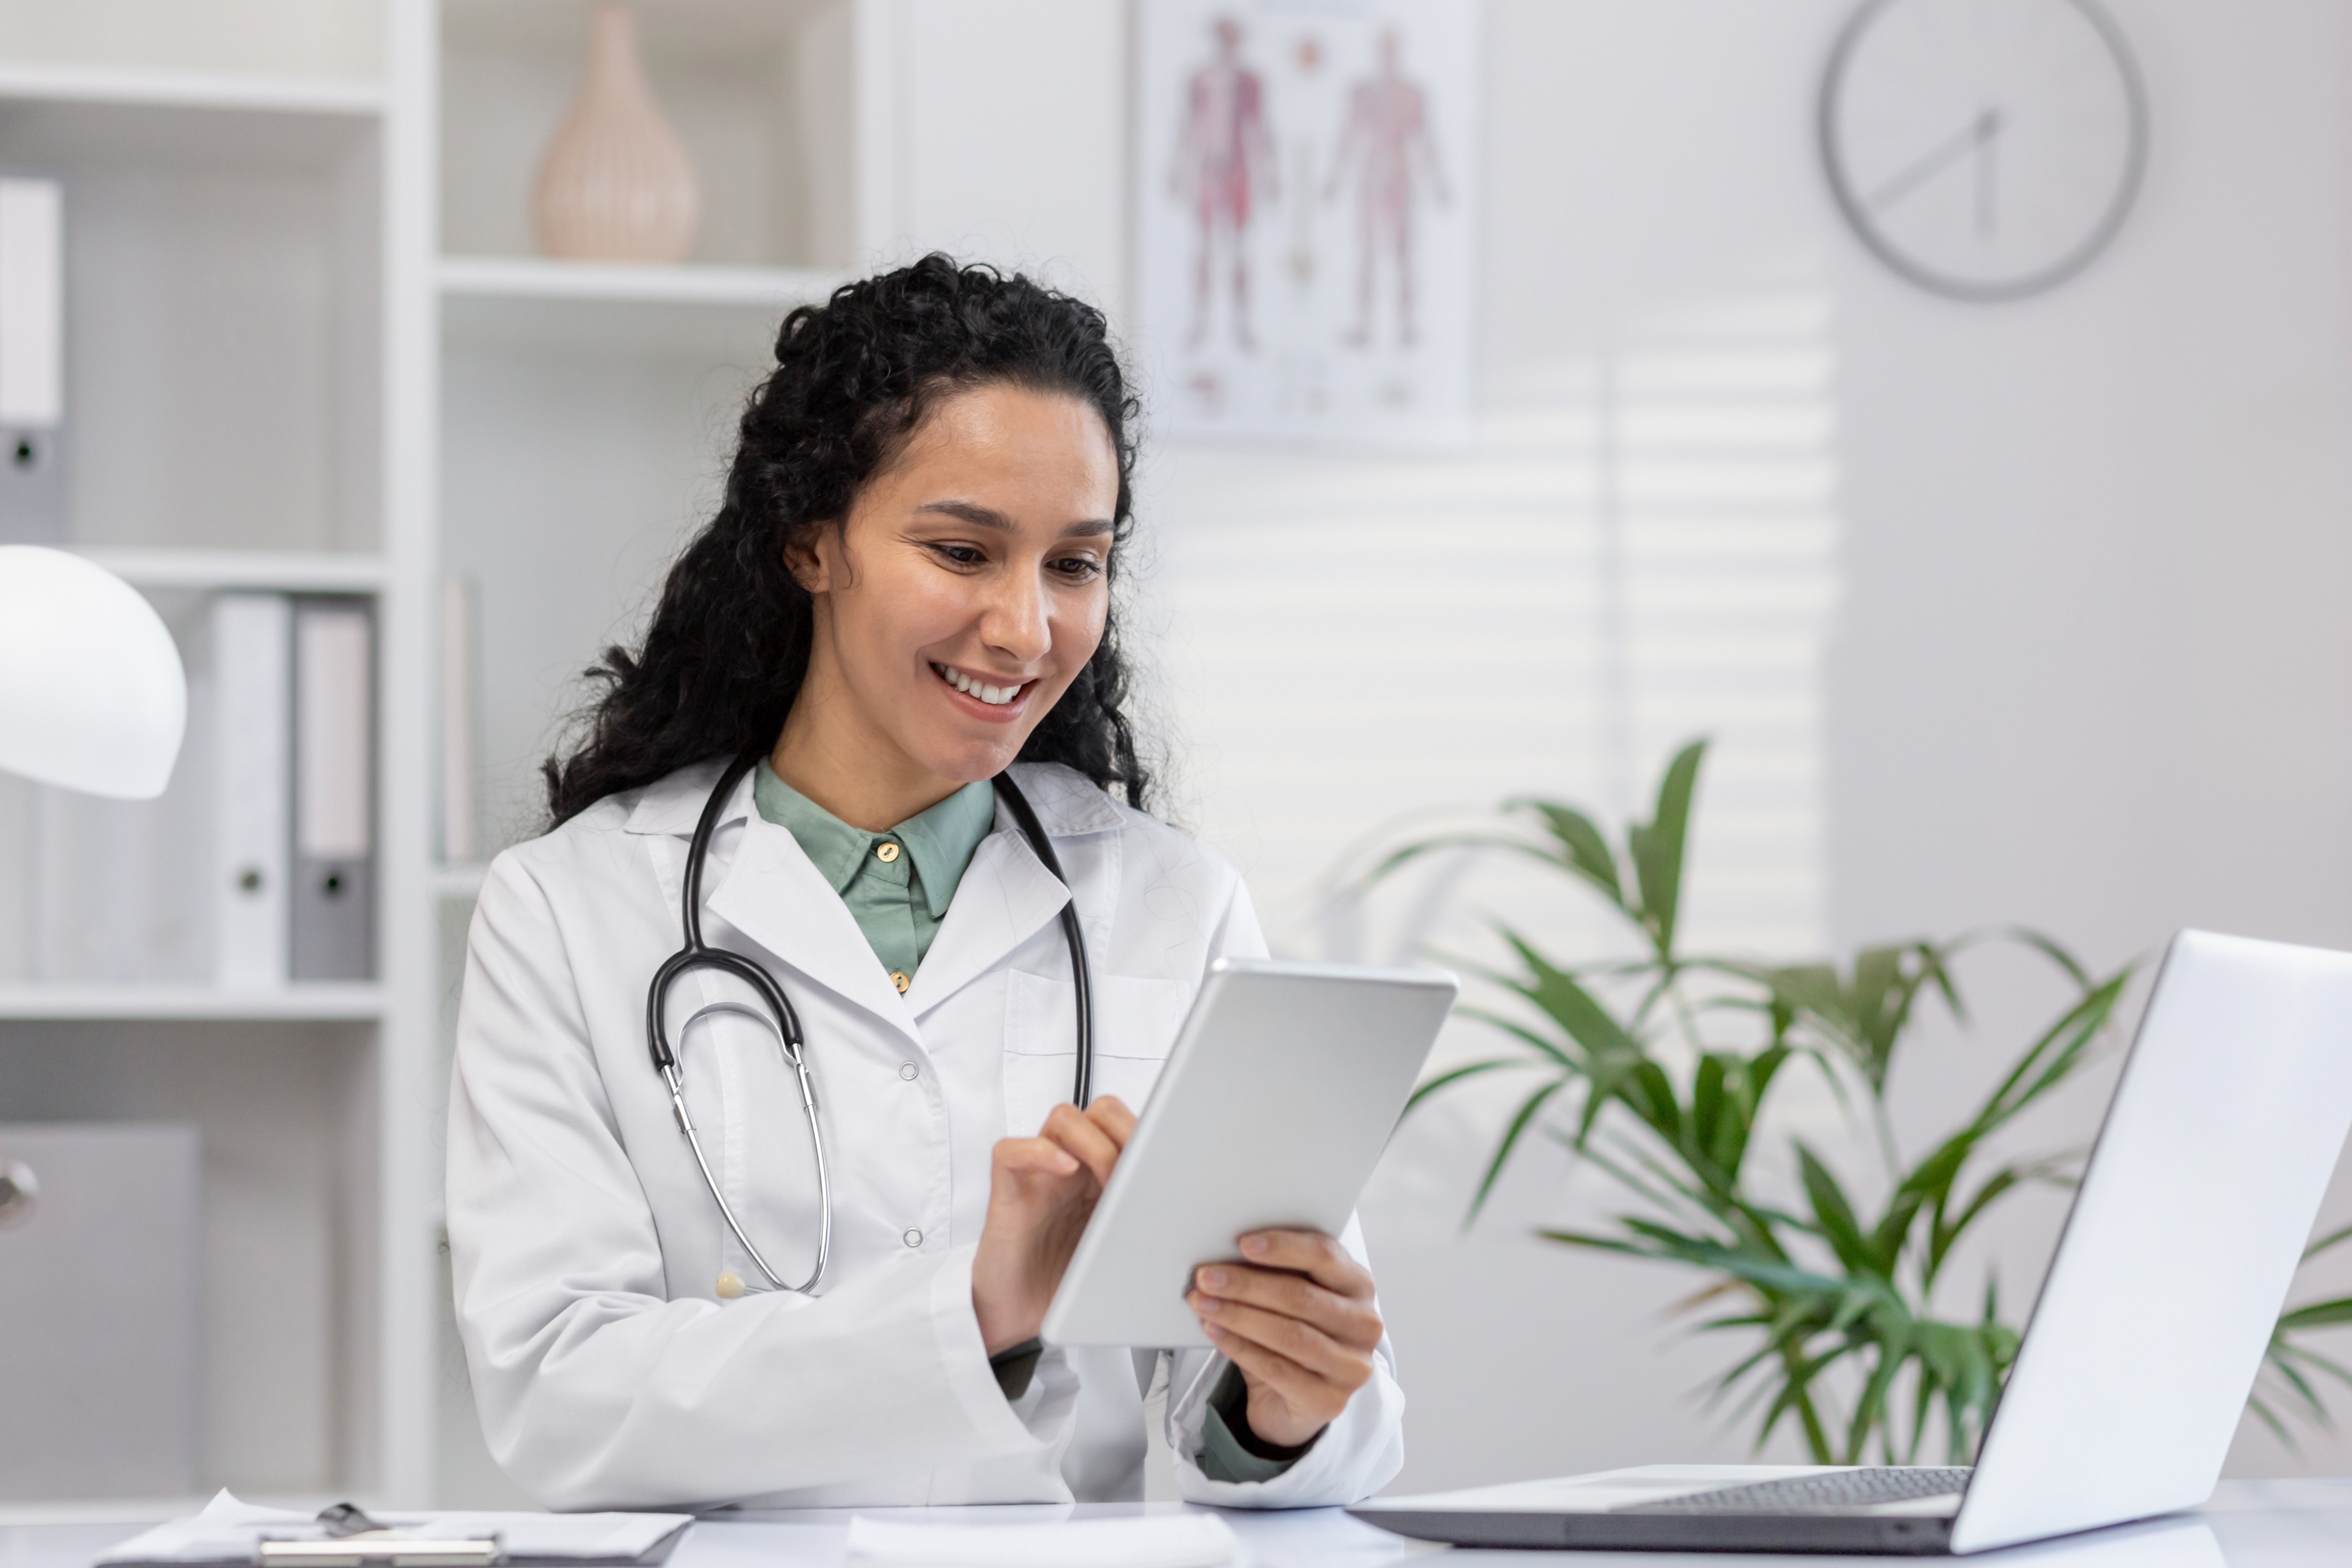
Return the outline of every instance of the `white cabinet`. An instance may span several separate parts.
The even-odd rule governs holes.
[[[591,4],[569,0],[0,0],[0,169],[55,172],[67,184],[70,543],[149,591],[183,640],[201,710],[206,595],[236,588],[362,596],[376,611],[376,980],[230,993],[209,984],[207,756],[200,721],[165,799],[142,806],[68,804],[0,778],[0,1121],[187,1121],[204,1140],[204,1296],[199,1483],[267,1495],[466,1503],[508,1495],[479,1447],[449,1318],[437,1224],[447,1046],[477,864],[442,864],[440,612],[446,576],[469,584],[476,620],[474,809],[483,854],[535,831],[538,764],[597,648],[630,634],[677,541],[713,504],[742,395],[764,367],[781,315],[889,244],[901,209],[894,125],[906,0],[642,0],[637,8],[650,79],[698,166],[706,218],[691,262],[673,268],[551,263],[531,253],[530,174],[579,79]],[[73,910],[148,933],[91,947],[85,973],[42,957]],[[50,831],[70,817],[87,854]]]

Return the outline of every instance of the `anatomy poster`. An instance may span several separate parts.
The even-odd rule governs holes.
[[[1145,0],[1140,11],[1137,336],[1156,430],[1171,436],[1335,440],[1444,447],[1466,440],[1474,279],[1475,0]]]

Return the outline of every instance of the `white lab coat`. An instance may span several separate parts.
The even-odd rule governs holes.
[[[704,1185],[646,1050],[644,1005],[653,970],[681,943],[678,897],[688,839],[718,771],[712,763],[601,803],[549,835],[498,857],[472,922],[450,1105],[446,1210],[458,1320],[488,1448],[520,1485],[553,1509],[740,1502],[776,1507],[1139,1499],[1153,1351],[1049,1349],[1023,1398],[1008,1403],[990,1368],[969,1295],[996,1140],[1031,1132],[1072,1089],[1073,987],[1057,913],[1069,896],[1004,815],[978,849],[908,993],[897,994],[850,913],[786,830],[758,816],[747,778],[724,812],[706,876],[705,939],[765,963],[798,1008],[814,1075],[835,1194],[832,1265],[816,1298],[772,1291],[721,1302],[718,1275],[760,1282]],[[1096,989],[1096,1089],[1142,1106],[1210,961],[1265,952],[1247,892],[1228,862],[1062,767],[1015,769],[1076,893]],[[730,1204],[777,1272],[797,1280],[814,1258],[818,1210],[806,1122],[772,1035],[723,1013],[688,1030],[681,1048],[690,1109]],[[1371,1495],[1401,1468],[1402,1396],[1385,1341],[1374,1376],[1295,1467],[1268,1483],[1213,1482],[1196,1466],[1206,1401],[1226,1363],[1202,1349],[1173,1356],[1166,1421],[1184,1497],[1204,1502],[1264,1507],[1335,1504]],[[675,988],[673,1024],[740,983],[695,976]]]

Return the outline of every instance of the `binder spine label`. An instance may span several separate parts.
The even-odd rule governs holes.
[[[212,602],[212,631],[215,721],[214,896],[216,980],[226,987],[281,986],[289,977],[290,861],[290,602],[279,594],[225,594]]]

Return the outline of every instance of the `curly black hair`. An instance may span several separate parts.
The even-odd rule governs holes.
[[[604,689],[576,717],[577,742],[543,763],[551,825],[562,823],[608,795],[652,783],[688,764],[767,749],[780,733],[808,669],[813,600],[784,565],[788,547],[811,531],[844,520],[859,488],[892,459],[940,397],[1002,384],[1081,398],[1099,414],[1119,462],[1113,544],[1131,531],[1136,403],[1099,310],[1032,281],[933,253],[908,267],[839,287],[823,305],[801,305],[785,318],[776,341],[776,367],[749,398],[719,510],[674,562],[637,651],[613,645],[584,675]],[[1150,785],[1125,707],[1131,685],[1113,615],[1090,661],[1024,744],[1021,760],[1062,763],[1144,809]]]

